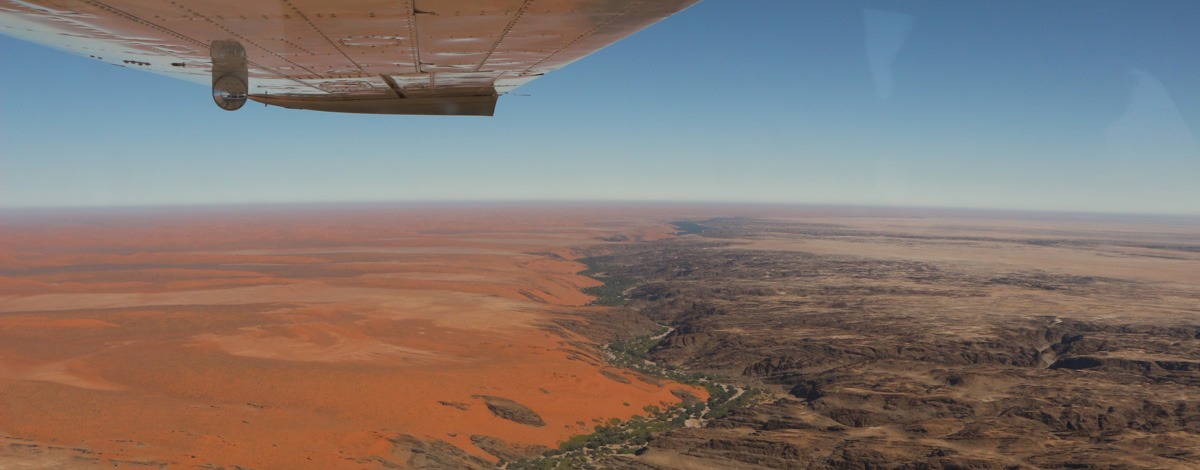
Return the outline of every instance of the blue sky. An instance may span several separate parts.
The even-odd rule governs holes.
[[[0,207],[209,204],[335,201],[514,200],[623,200],[777,202],[1200,214],[1200,27],[1200,1],[972,1],[840,2],[785,0],[703,0],[696,6],[607,49],[519,89],[516,96],[503,97],[494,118],[345,115],[267,108],[252,103],[232,114],[212,105],[206,87],[101,63],[0,36],[0,193]]]

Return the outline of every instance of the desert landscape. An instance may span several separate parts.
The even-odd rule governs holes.
[[[592,299],[580,290],[600,283],[580,275],[574,247],[666,237],[672,227],[628,212],[597,210],[583,215],[571,208],[460,207],[389,209],[327,207],[316,209],[141,210],[70,214],[6,213],[0,235],[0,468],[110,467],[289,468],[481,467],[495,465],[499,455],[532,455],[611,418],[627,419],[648,405],[669,407],[684,395],[705,396],[703,389],[638,376],[606,365],[597,347],[604,340],[653,331],[653,323],[631,313],[584,306]]]
[[[694,428],[676,429],[655,437],[634,456],[613,456],[607,464],[623,468],[815,468],[842,469],[923,468],[1198,468],[1200,461],[1200,231],[1196,219],[849,209],[843,213],[764,218],[721,218],[677,223],[684,235],[674,240],[621,247],[618,252],[588,260],[612,277],[637,286],[627,294],[628,305],[673,330],[645,351],[649,359],[726,377],[730,381],[770,392],[760,402]]]
[[[769,206],[442,205],[201,208],[6,213],[0,227],[0,469],[51,468],[642,468],[1196,468],[1200,458],[1200,220],[1184,218]]]

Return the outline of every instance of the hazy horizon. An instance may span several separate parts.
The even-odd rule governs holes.
[[[1107,221],[1136,220],[1176,221],[1187,223],[1200,223],[1200,213],[1112,212],[1101,211],[937,206],[822,204],[779,202],[611,200],[435,200],[413,201],[394,200],[390,201],[325,201],[170,204],[0,207],[0,214],[39,216],[85,215],[100,216],[112,214],[129,215],[182,215],[212,211],[235,213],[292,213],[340,211],[380,211],[391,212],[440,210],[445,211],[488,209],[559,209],[563,208],[598,209],[653,209],[665,211],[699,210],[714,217],[753,217],[760,214],[765,217],[785,215],[806,216],[818,212],[826,215],[848,217],[896,217],[900,218],[959,217],[1037,219],[1045,218]],[[680,220],[692,219],[683,211]]]
[[[327,114],[252,105],[233,113],[216,109],[204,87],[136,70],[114,67],[0,35],[0,60],[21,66],[0,70],[0,86],[13,91],[0,98],[0,208],[445,201],[651,201],[955,208],[1200,216],[1200,54],[1187,45],[1200,43],[1200,31],[1188,20],[1200,16],[1200,3],[1183,1],[1131,2],[858,2],[762,1],[749,8],[738,2],[703,0],[698,5],[501,98],[495,118]]]

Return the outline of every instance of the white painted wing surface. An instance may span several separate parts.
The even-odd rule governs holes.
[[[267,104],[294,108],[357,113],[492,115],[497,96],[592,53],[693,4],[697,0],[213,0],[0,0],[0,32],[121,66],[132,67],[208,85],[214,80],[209,48],[216,41],[236,41],[244,47],[248,63],[249,98]]]

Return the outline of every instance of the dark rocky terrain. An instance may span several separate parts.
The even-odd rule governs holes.
[[[776,398],[705,423],[703,427],[678,429],[656,436],[635,456],[615,456],[602,464],[624,468],[725,468],[736,467],[861,469],[1124,468],[1200,468],[1200,277],[1190,277],[1200,265],[1196,239],[1148,240],[1135,234],[1093,230],[1080,232],[965,229],[938,231],[882,227],[737,219],[717,219],[678,225],[690,234],[671,240],[625,246],[591,261],[607,270],[603,275],[636,286],[626,293],[631,308],[674,329],[652,348],[650,358],[775,391]]]

